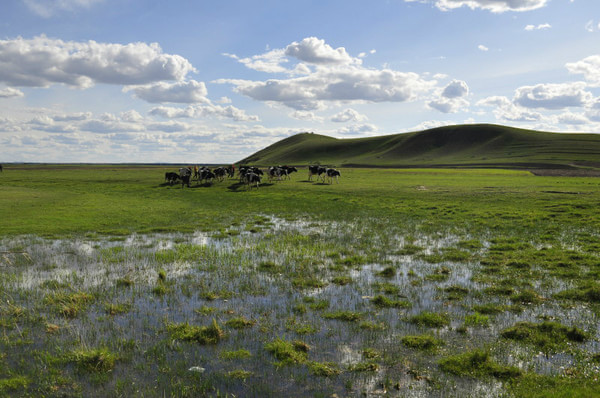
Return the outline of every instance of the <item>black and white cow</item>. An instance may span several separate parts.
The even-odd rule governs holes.
[[[326,175],[328,179],[330,184],[332,183],[335,177],[336,183],[339,183],[338,177],[342,176],[341,175],[339,171],[335,169],[331,168],[328,168],[326,171]]]
[[[255,183],[256,187],[257,188],[258,188],[261,181],[261,176],[253,172],[247,172],[244,176],[244,181],[247,186],[250,190]]]
[[[227,169],[224,167],[218,167],[213,170],[213,172],[215,176],[219,181],[223,181],[227,173]]]
[[[179,179],[179,175],[177,173],[173,172],[166,172],[165,175],[165,181],[172,185]]]
[[[312,166],[308,166],[309,171],[308,176],[308,180],[310,181],[312,180],[312,176],[317,175],[317,179],[319,178],[323,178],[323,181],[325,177],[320,177],[325,174],[327,169],[326,168],[319,165],[310,165]]]
[[[207,168],[203,168],[199,173],[199,175],[198,180],[200,184],[203,180],[204,181],[208,184],[212,183],[212,182],[215,178],[216,177],[214,173]]]
[[[284,176],[288,178],[286,179],[290,179],[290,174],[298,171],[296,167],[283,165],[285,166],[279,166],[282,171],[282,176]]]
[[[190,188],[190,179],[192,176],[192,169],[188,167],[184,167],[179,169],[179,178],[181,179],[182,183],[182,189],[186,184],[188,188],[189,186]]]
[[[282,175],[285,171],[283,169],[277,166],[272,166],[270,167],[269,167],[267,172],[269,181],[271,181],[274,179],[281,180]]]

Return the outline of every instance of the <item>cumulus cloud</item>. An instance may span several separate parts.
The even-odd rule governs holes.
[[[362,122],[368,120],[366,116],[361,114],[354,109],[348,108],[338,113],[331,118],[331,121],[340,123],[351,122]]]
[[[24,93],[20,90],[9,87],[2,89],[0,89],[0,98],[4,98],[23,97]]]
[[[496,118],[503,121],[520,122],[530,122],[542,120],[542,115],[539,113],[531,111],[516,105],[509,98],[502,96],[492,96],[479,101],[475,105],[487,107],[492,107]]]
[[[317,116],[314,112],[304,111],[295,111],[289,115],[291,117],[298,120],[317,122],[322,122],[324,118]]]
[[[82,42],[65,41],[39,36],[32,39],[17,38],[0,41],[0,81],[9,86],[46,87],[56,83],[60,83],[79,88],[87,88],[99,83],[131,85],[149,84],[166,80],[182,81],[189,72],[196,71],[188,60],[178,55],[165,54],[157,43],[148,44],[139,42],[127,44],[99,43],[94,41]]]
[[[74,11],[83,8],[88,8],[95,4],[103,2],[105,0],[24,0],[25,5],[33,12],[42,17],[47,18],[51,17],[63,11]]]
[[[333,64],[348,64],[359,61],[353,58],[346,52],[345,48],[341,47],[334,49],[323,40],[315,37],[304,38],[301,42],[294,42],[287,46],[285,50],[285,55],[293,57],[305,62],[312,64],[330,65]]]
[[[448,84],[444,89],[442,93],[442,96],[449,99],[457,98],[466,96],[469,92],[469,89],[467,83],[461,80],[454,80]]]
[[[588,124],[590,120],[583,114],[575,113],[571,112],[567,112],[558,116],[558,122],[563,124],[572,125],[583,125]]]
[[[479,46],[478,44],[478,49],[481,51],[485,52],[489,51],[489,48],[484,45],[480,44]]]
[[[431,108],[439,111],[443,113],[454,113],[469,106],[469,102],[465,98],[469,93],[469,89],[467,83],[461,80],[453,80],[441,91],[436,99],[429,101],[427,105]]]
[[[152,115],[167,118],[204,118],[208,117],[227,118],[235,121],[250,122],[260,121],[257,115],[248,115],[245,111],[230,105],[228,106],[222,106],[209,103],[210,104],[202,105],[189,106],[185,108],[180,108],[160,106],[152,109],[148,112]]]
[[[299,63],[288,68],[289,78],[263,80],[219,79],[212,83],[233,84],[235,92],[260,101],[282,104],[298,111],[308,112],[326,108],[326,103],[379,102],[395,102],[412,101],[417,99],[433,89],[437,83],[435,80],[429,80],[413,72],[402,72],[387,68],[381,69],[364,68],[360,59],[351,57],[342,46],[335,49],[319,38],[310,37],[286,46],[284,54]],[[303,66],[307,67],[303,74],[293,73]],[[272,50],[268,52],[279,54],[278,50]]]
[[[540,84],[533,86],[524,86],[517,89],[515,95],[514,102],[526,108],[542,108],[552,110],[556,110],[571,107],[582,107],[589,103],[593,99],[593,95],[589,92],[585,90],[586,84],[582,82],[574,82],[576,83],[554,84]]]
[[[430,2],[434,3],[436,7],[443,11],[447,11],[465,6],[471,9],[481,9],[490,11],[496,13],[501,13],[511,11],[519,12],[532,10],[544,7],[548,2],[548,0],[431,0]],[[411,2],[416,0],[406,0],[404,1]]]
[[[272,73],[285,73],[289,70],[280,64],[288,62],[282,49],[276,49],[263,54],[250,57],[241,58],[234,54],[224,53],[222,54],[236,60],[251,69],[263,72]]]
[[[53,114],[52,119],[56,122],[61,122],[80,121],[90,119],[92,116],[91,112],[79,112],[77,113],[66,114],[54,115]]]
[[[132,91],[136,97],[151,103],[202,103],[208,102],[207,95],[207,90],[204,83],[193,80],[170,83],[172,82],[160,82],[149,85],[141,86],[129,86],[124,88],[124,92]]]
[[[566,66],[569,72],[575,74],[582,74],[587,82],[591,85],[595,87],[600,87],[600,55],[593,55],[576,62],[571,63],[567,63]]]
[[[333,133],[335,135],[372,135],[376,134],[378,130],[376,126],[372,124],[358,124],[349,126],[340,129]]]

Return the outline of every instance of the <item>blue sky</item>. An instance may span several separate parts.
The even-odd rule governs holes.
[[[557,132],[600,132],[600,2],[596,0],[476,0],[298,1],[103,0],[2,0],[0,7],[0,162],[169,162],[202,163],[233,162],[290,135],[306,131],[346,138],[402,133],[449,124],[492,123]]]

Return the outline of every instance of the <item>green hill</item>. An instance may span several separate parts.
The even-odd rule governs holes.
[[[417,132],[375,137],[352,139],[339,139],[312,133],[302,133],[289,137],[271,145],[238,162],[242,164],[266,165],[283,164],[305,165],[316,163],[339,166],[370,167],[498,167],[521,168],[600,168],[600,134],[588,134],[554,133],[520,129],[490,124],[448,126]]]

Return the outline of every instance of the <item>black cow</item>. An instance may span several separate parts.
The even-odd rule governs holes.
[[[253,184],[256,184],[257,189],[258,188],[261,181],[261,176],[252,172],[247,172],[249,173],[244,174],[244,182],[246,183],[247,187],[251,189]]]
[[[334,177],[336,181],[339,184],[338,177],[342,175],[340,173],[338,170],[331,168],[330,168],[326,170],[326,175],[329,180],[330,184],[332,183],[333,179]]]
[[[179,179],[179,175],[177,173],[173,172],[166,172],[165,175],[165,181],[172,185]]]
[[[3,168],[1,164],[0,165],[0,172],[3,172]]]
[[[189,186],[190,188],[190,179],[192,175],[192,169],[188,167],[184,167],[179,169],[179,178],[181,179],[182,183],[182,189],[186,184],[188,188]]]
[[[324,177],[321,177],[321,175],[326,173],[326,168],[319,165],[311,165],[313,166],[308,166],[309,172],[308,176],[308,180],[311,181],[312,180],[312,176],[317,175],[318,178],[323,178],[324,181]]]

